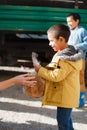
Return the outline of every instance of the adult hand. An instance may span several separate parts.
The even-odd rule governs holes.
[[[36,79],[35,74],[22,74],[24,75],[20,75],[13,78],[14,80],[14,84],[17,85],[31,86],[36,85],[37,81],[36,82],[35,77]]]

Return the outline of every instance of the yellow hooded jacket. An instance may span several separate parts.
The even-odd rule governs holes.
[[[78,107],[79,97],[80,91],[80,87],[79,74],[82,67],[82,61],[81,59],[76,61],[71,61],[60,58],[60,56],[54,56],[52,62],[45,67],[41,67],[38,72],[38,76],[43,77],[41,78],[45,79],[46,83],[44,96],[42,101],[42,105],[49,105],[61,107],[68,108],[73,108]]]

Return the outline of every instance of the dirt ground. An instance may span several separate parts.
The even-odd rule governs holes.
[[[32,98],[26,95],[23,91],[23,87],[21,86],[16,86],[12,87],[0,92],[0,130],[57,130],[56,113],[56,107],[51,107],[47,106],[43,107],[41,105],[41,98],[37,99]],[[87,93],[86,96],[86,101],[85,108],[81,109],[73,109],[72,116],[75,130],[87,130]],[[8,78],[14,75],[7,73],[3,74],[3,72],[0,72],[0,80],[3,80]]]

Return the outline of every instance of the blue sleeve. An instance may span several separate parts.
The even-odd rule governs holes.
[[[85,30],[84,28],[80,30],[79,34],[79,38],[81,42],[76,45],[76,47],[82,49],[84,51],[86,51],[87,49],[87,30]]]

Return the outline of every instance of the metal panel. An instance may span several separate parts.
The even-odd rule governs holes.
[[[42,32],[42,33],[47,31],[48,28],[52,25],[57,23],[61,23],[66,24],[66,16],[69,14],[67,13],[73,12],[77,12],[81,15],[82,21],[81,19],[81,23],[86,29],[87,27],[87,10],[79,9],[74,9],[60,8],[46,7],[42,7],[26,6],[7,6],[1,5],[0,8],[0,30],[5,31],[3,30],[12,31],[21,31],[38,32]]]

